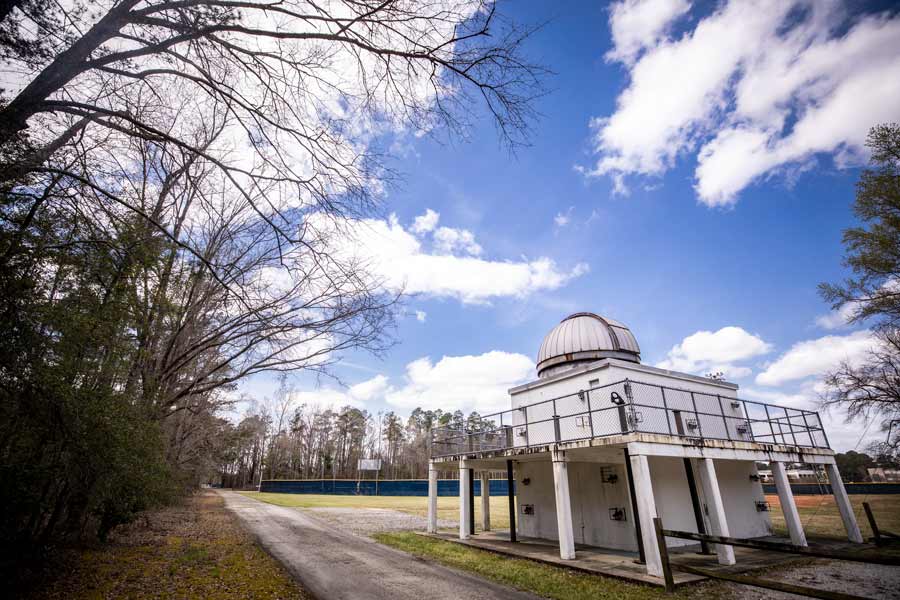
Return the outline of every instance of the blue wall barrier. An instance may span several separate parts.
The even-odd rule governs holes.
[[[354,480],[262,480],[261,492],[277,493],[348,495],[413,496],[428,496],[428,480],[385,480],[381,481],[365,480],[358,482]],[[844,485],[849,494],[900,494],[900,483],[849,483]],[[792,490],[795,495],[804,495],[831,494],[831,487],[826,484],[792,484]],[[459,496],[459,480],[439,479],[438,484],[438,496]],[[491,496],[507,496],[507,481],[503,479],[491,479],[489,492]],[[775,486],[771,484],[763,484],[765,494],[777,494]],[[476,478],[474,482],[476,495],[480,495],[480,480]]]
[[[354,495],[407,496],[428,496],[428,480],[422,480],[365,480],[358,482],[354,480],[262,480],[261,491],[275,493]],[[459,480],[438,479],[438,496],[459,496]],[[489,492],[491,496],[506,496],[508,487],[505,479],[490,480]],[[480,479],[474,479],[475,494],[480,496],[481,490]]]
[[[900,483],[883,483],[874,482],[870,483],[844,483],[847,493],[851,495],[868,494],[876,495],[887,494],[900,494]],[[792,494],[799,495],[808,495],[829,494],[833,493],[829,484],[791,484]],[[774,484],[764,484],[763,488],[766,494],[776,494],[777,490]]]

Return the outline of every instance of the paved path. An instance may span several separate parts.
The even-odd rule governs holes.
[[[536,596],[517,591],[467,574],[421,560],[363,537],[341,531],[324,522],[298,510],[264,503],[233,492],[221,491],[228,509],[232,510],[266,550],[277,559],[319,600],[361,599],[382,600],[394,599],[425,600],[443,598],[482,600],[536,600]]]

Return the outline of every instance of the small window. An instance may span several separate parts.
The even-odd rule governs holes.
[[[599,379],[591,379],[593,380],[589,380],[588,384],[589,388],[593,388],[599,386]]]

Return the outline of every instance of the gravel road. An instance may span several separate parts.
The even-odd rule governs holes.
[[[425,598],[445,598],[483,600],[537,600],[536,596],[508,588],[468,574],[417,559],[407,554],[379,544],[367,538],[337,529],[324,520],[298,510],[264,503],[233,492],[219,491],[225,499],[226,507],[234,512],[267,552],[279,560],[304,587],[319,600],[357,599],[364,600],[421,600]]]

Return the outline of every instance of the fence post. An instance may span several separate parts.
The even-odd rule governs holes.
[[[675,586],[670,563],[665,538],[663,531],[662,522],[660,517],[654,517],[653,521],[662,567],[665,585],[665,589],[667,593],[673,593],[675,590]]]
[[[876,522],[869,503],[867,502],[863,502],[863,507],[865,512],[874,536],[874,541],[876,545],[881,545],[882,542],[880,532]]]

